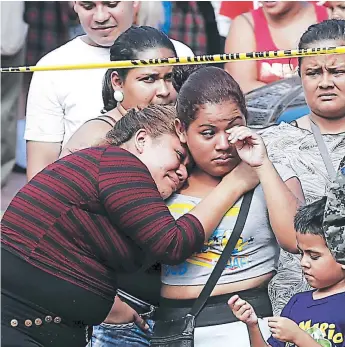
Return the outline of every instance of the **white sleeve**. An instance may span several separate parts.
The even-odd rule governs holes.
[[[5,1],[1,3],[1,9],[0,13],[1,17],[1,55],[11,56],[19,52],[19,51],[24,45],[27,33],[28,27],[24,20],[24,12],[25,6],[24,1]]]
[[[27,140],[42,142],[62,142],[63,140],[65,131],[64,126],[64,112],[61,104],[59,101],[58,92],[56,84],[59,71],[49,71],[45,72],[34,72],[31,82],[28,95],[26,115],[26,126],[24,138]],[[46,62],[43,64],[44,58],[36,65],[50,65]]]

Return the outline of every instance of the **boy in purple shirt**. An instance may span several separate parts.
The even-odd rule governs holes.
[[[281,317],[269,317],[269,326],[272,334],[266,343],[262,336],[258,323],[258,319],[255,312],[251,306],[237,295],[232,296],[228,303],[236,317],[247,325],[252,347],[321,347],[345,347],[345,265],[336,262],[327,246],[322,227],[326,198],[324,198],[300,209],[295,218],[295,228],[297,232],[298,247],[302,256],[301,265],[308,283],[317,290],[295,294],[282,311]]]

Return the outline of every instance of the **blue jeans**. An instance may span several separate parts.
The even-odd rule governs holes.
[[[150,338],[152,335],[154,321],[146,318],[146,321],[150,328],[147,332],[142,331],[135,323],[121,324],[110,324],[102,323],[98,326],[94,326],[93,330],[93,334],[91,342],[87,347],[116,347],[129,346],[133,347],[150,346]]]

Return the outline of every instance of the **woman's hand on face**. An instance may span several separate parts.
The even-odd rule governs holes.
[[[241,159],[243,161],[252,167],[260,167],[264,162],[267,158],[267,153],[265,145],[261,137],[256,133],[252,130],[248,128],[243,126],[233,127],[226,132],[229,134],[229,142],[235,146],[239,156]]]
[[[114,302],[114,303],[108,315],[104,321],[104,323],[111,324],[123,324],[134,323],[138,325],[143,331],[147,331],[149,328],[148,324],[146,323],[144,319],[140,317],[138,313],[127,304],[121,300],[117,295]]]

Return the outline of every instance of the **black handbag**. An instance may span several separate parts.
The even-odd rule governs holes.
[[[194,337],[195,321],[197,316],[201,311],[219,279],[238,241],[244,227],[247,218],[254,191],[254,189],[244,195],[239,214],[232,233],[219,259],[201,293],[194,303],[189,313],[183,317],[173,320],[164,321],[160,320],[156,321],[150,343],[151,346],[156,347],[194,347]]]

